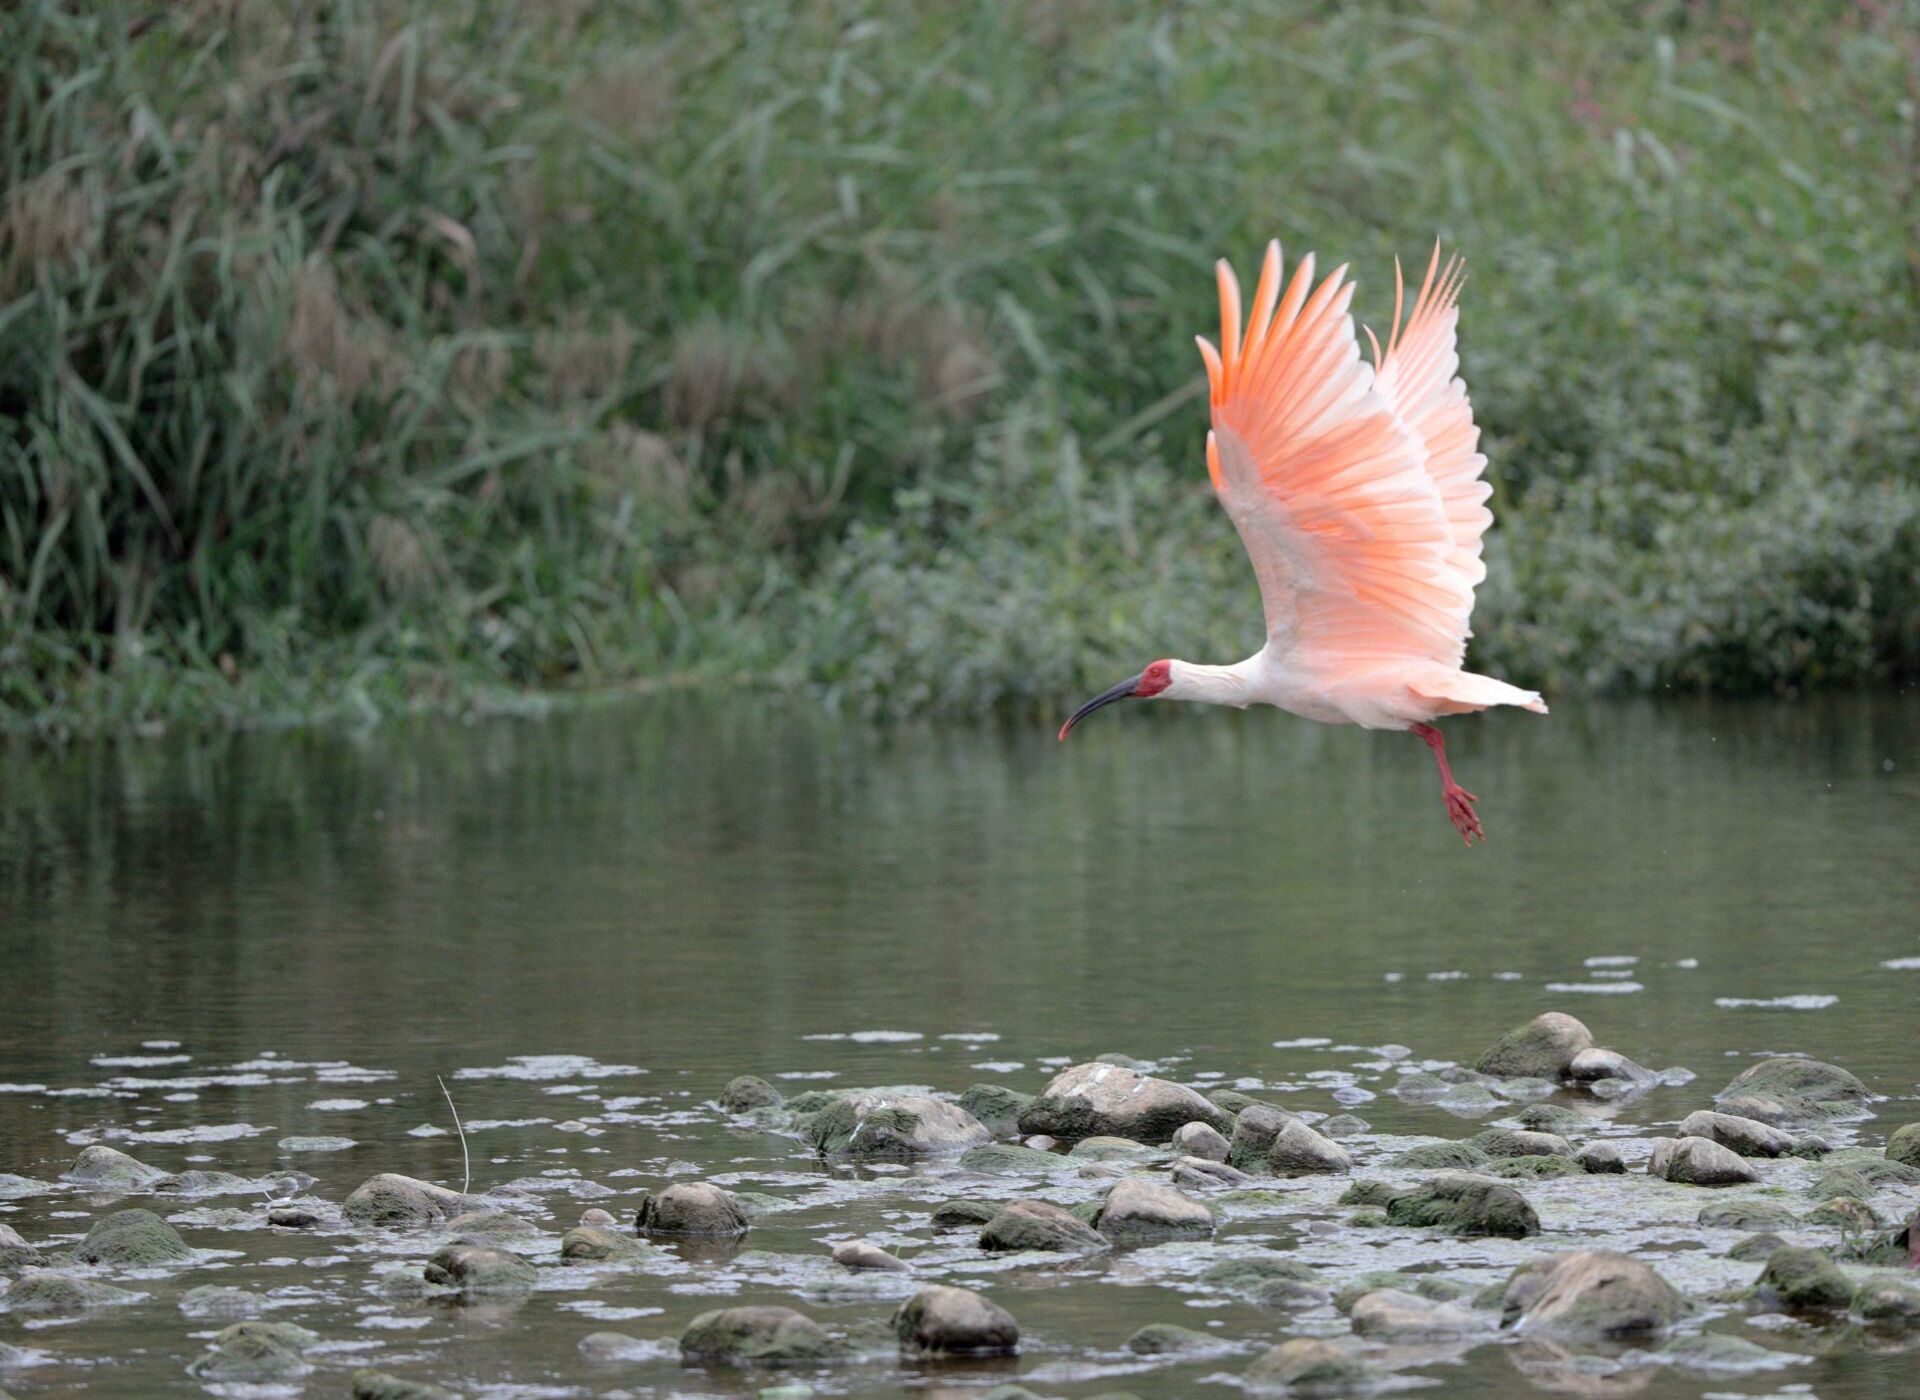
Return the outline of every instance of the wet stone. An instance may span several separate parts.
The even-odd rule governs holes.
[[[713,1310],[694,1317],[678,1339],[683,1359],[703,1364],[736,1367],[787,1366],[819,1363],[840,1358],[847,1349],[814,1320],[792,1309],[778,1306],[747,1306]]]
[[[1206,1123],[1192,1122],[1181,1127],[1172,1137],[1173,1146],[1187,1156],[1215,1162],[1226,1162],[1230,1142],[1218,1130]]]
[[[922,1290],[901,1306],[894,1316],[894,1329],[903,1350],[915,1354],[953,1354],[1010,1355],[1018,1350],[1019,1330],[1014,1318],[996,1303],[973,1291],[957,1287],[936,1286]]]
[[[1166,1355],[1217,1350],[1223,1346],[1222,1339],[1200,1331],[1168,1323],[1154,1323],[1142,1327],[1130,1336],[1125,1343],[1128,1350],[1141,1355]]]
[[[783,1095],[767,1081],[756,1076],[742,1075],[730,1080],[724,1087],[720,1096],[721,1107],[732,1113],[744,1113],[760,1109],[777,1109],[783,1105]]]
[[[1497,1158],[1482,1169],[1486,1174],[1508,1179],[1539,1180],[1561,1177],[1587,1175],[1586,1169],[1569,1157],[1554,1155],[1533,1155]]]
[[[57,1314],[81,1312],[100,1307],[134,1302],[143,1296],[138,1292],[64,1274],[44,1271],[30,1271],[22,1274],[0,1298],[7,1311],[20,1314],[43,1313]]]
[[[291,1229],[314,1229],[321,1223],[321,1216],[315,1211],[307,1207],[294,1205],[284,1205],[271,1208],[267,1214],[268,1223],[277,1227]]]
[[[1249,1389],[1259,1392],[1282,1390],[1295,1394],[1339,1394],[1366,1388],[1374,1378],[1373,1370],[1360,1358],[1329,1341],[1316,1338],[1294,1338],[1270,1348],[1248,1366],[1242,1377]]]
[[[83,1262],[131,1267],[143,1267],[189,1260],[194,1257],[193,1252],[174,1228],[155,1213],[141,1209],[129,1209],[112,1213],[96,1221],[75,1251],[75,1257]]]
[[[432,1384],[395,1376],[388,1373],[372,1369],[362,1369],[354,1373],[351,1384],[351,1400],[461,1400],[457,1393]]]
[[[1218,1189],[1244,1185],[1254,1179],[1248,1174],[1224,1162],[1192,1157],[1183,1157],[1174,1163],[1171,1169],[1171,1177],[1175,1184],[1193,1189]]]
[[[733,1237],[745,1234],[749,1228],[747,1215],[734,1195],[719,1187],[705,1182],[674,1183],[656,1194],[650,1193],[643,1196],[636,1214],[636,1228],[643,1233]]]
[[[115,1190],[141,1190],[166,1177],[166,1173],[113,1148],[104,1146],[91,1146],[81,1152],[74,1163],[63,1176],[66,1180],[98,1189]]]
[[[865,1092],[850,1094],[831,1103],[808,1121],[805,1133],[810,1144],[823,1156],[864,1161],[915,1161],[933,1157],[956,1156],[989,1141],[991,1135],[981,1123],[959,1106],[921,1095]]]
[[[1346,1173],[1352,1169],[1352,1157],[1344,1148],[1295,1118],[1282,1126],[1268,1147],[1267,1162],[1271,1170],[1281,1176]]]
[[[1093,1224],[1098,1232],[1117,1244],[1136,1244],[1211,1238],[1215,1227],[1213,1210],[1168,1186],[1140,1178],[1128,1178],[1110,1189]]]
[[[520,1216],[504,1211],[472,1211],[460,1214],[447,1222],[446,1228],[462,1242],[506,1248],[533,1245],[541,1239],[541,1232],[531,1223]]]
[[[1763,1096],[1785,1101],[1853,1105],[1866,1100],[1870,1096],[1863,1083],[1847,1070],[1831,1064],[1807,1059],[1781,1057],[1762,1060],[1743,1070],[1715,1097],[1720,1102],[1743,1096]]]
[[[1593,1121],[1586,1115],[1572,1109],[1552,1104],[1535,1103],[1527,1105],[1515,1116],[1520,1128],[1537,1132],[1566,1134],[1585,1132],[1594,1126]]]
[[[1586,1250],[1544,1257],[1520,1268],[1510,1280],[1503,1296],[1502,1311],[1532,1333],[1576,1338],[1624,1337],[1663,1331],[1692,1312],[1692,1305],[1651,1267],[1626,1255],[1604,1250]]]
[[[1437,1227],[1457,1235],[1520,1238],[1539,1233],[1538,1217],[1520,1192],[1500,1181],[1462,1174],[1441,1174],[1417,1189],[1394,1194],[1386,1203],[1386,1216],[1392,1224]]]
[[[316,1338],[305,1329],[287,1324],[250,1321],[234,1324],[213,1336],[208,1351],[188,1366],[189,1372],[202,1381],[257,1384],[303,1375],[312,1369],[301,1354]]]
[[[266,1307],[266,1298],[261,1294],[237,1287],[217,1285],[201,1285],[188,1290],[179,1300],[179,1310],[188,1317],[216,1317],[245,1318],[257,1316]]]
[[[1590,1047],[1576,1053],[1568,1065],[1565,1078],[1575,1083],[1589,1085],[1608,1080],[1626,1081],[1635,1084],[1651,1084],[1658,1078],[1653,1072],[1617,1051],[1595,1047]]]
[[[1566,1075],[1577,1054],[1594,1046],[1592,1034],[1585,1025],[1572,1016],[1556,1012],[1546,1012],[1503,1036],[1481,1056],[1475,1067],[1480,1073],[1506,1078],[1527,1076],[1557,1081]]]
[[[423,1270],[423,1277],[428,1284],[458,1289],[464,1297],[512,1295],[530,1290],[537,1276],[535,1267],[523,1258],[502,1250],[472,1245],[455,1244],[446,1246],[435,1252]]]
[[[10,1277],[27,1268],[39,1266],[45,1262],[44,1255],[8,1225],[0,1221],[0,1278]]]
[[[1757,1181],[1759,1175],[1744,1159],[1720,1144],[1701,1137],[1681,1137],[1657,1141],[1648,1166],[1648,1174],[1673,1182],[1701,1186],[1725,1186]]]
[[[560,1241],[560,1256],[566,1262],[596,1262],[637,1258],[649,1252],[643,1243],[615,1229],[602,1226],[578,1226],[566,1232]]]
[[[832,1253],[834,1261],[844,1267],[856,1270],[899,1273],[910,1272],[910,1267],[905,1261],[883,1249],[865,1241],[848,1241],[835,1246]]]
[[[1018,1131],[1020,1115],[1033,1103],[1034,1096],[1002,1085],[987,1083],[976,1083],[963,1092],[959,1101],[960,1107],[972,1116],[994,1135],[1008,1135]]]
[[[1090,1252],[1106,1249],[1108,1240],[1086,1222],[1060,1206],[1040,1201],[1017,1201],[1003,1207],[986,1225],[979,1237],[979,1247],[990,1252]]]
[[[1082,1139],[1074,1144],[1066,1156],[1081,1162],[1140,1162],[1150,1160],[1157,1154],[1151,1146],[1122,1137],[1107,1134]]]
[[[1920,1283],[1885,1279],[1871,1279],[1862,1284],[1856,1292],[1852,1304],[1852,1311],[1870,1325],[1891,1329],[1920,1329]]]
[[[1673,1364],[1687,1371],[1710,1373],[1735,1374],[1777,1369],[1784,1364],[1792,1364],[1801,1358],[1760,1346],[1743,1338],[1717,1333],[1703,1333],[1677,1339],[1662,1354]]]
[[[983,1226],[996,1218],[1003,1208],[1003,1203],[968,1199],[959,1199],[943,1202],[933,1210],[930,1223],[937,1229],[965,1229]]]
[[[1574,1149],[1567,1139],[1556,1134],[1529,1130],[1490,1129],[1475,1136],[1472,1142],[1491,1158],[1505,1158],[1529,1156],[1554,1156],[1571,1157]]]
[[[1697,1217],[1697,1224],[1711,1228],[1750,1230],[1764,1230],[1790,1227],[1795,1221],[1794,1213],[1783,1205],[1768,1201],[1742,1200],[1715,1201],[1702,1207]]]
[[[965,1170],[1000,1173],[1048,1173],[1061,1170],[1066,1164],[1062,1156],[1024,1146],[1005,1143],[989,1143],[969,1150],[959,1158],[958,1165]]]
[[[610,1212],[601,1207],[592,1207],[583,1211],[577,1224],[585,1227],[610,1228],[617,1226],[616,1217]]]
[[[1758,1121],[1711,1110],[1697,1110],[1683,1119],[1676,1130],[1677,1137],[1698,1137],[1712,1141],[1744,1157],[1776,1158],[1789,1154],[1794,1146],[1794,1138],[1780,1129]]]
[[[1573,1160],[1587,1174],[1622,1174],[1626,1172],[1626,1165],[1617,1148],[1605,1142],[1593,1142],[1583,1146],[1576,1152]]]
[[[1786,1246],[1770,1255],[1755,1285],[1756,1294],[1788,1311],[1823,1311],[1843,1309],[1850,1305],[1855,1289],[1847,1274],[1823,1251],[1799,1246]]]
[[[609,1362],[644,1359],[652,1354],[650,1345],[641,1339],[627,1334],[610,1331],[596,1331],[580,1339],[578,1350],[591,1361]]]
[[[1339,1114],[1325,1120],[1318,1125],[1318,1130],[1325,1136],[1332,1138],[1354,1137],[1371,1132],[1372,1124],[1352,1114]]]
[[[468,1198],[457,1191],[395,1173],[383,1173],[370,1178],[350,1194],[342,1204],[342,1213],[346,1219],[360,1225],[397,1227],[435,1224],[455,1217],[468,1208]]]
[[[1262,1170],[1266,1168],[1268,1151],[1282,1130],[1290,1123],[1298,1121],[1293,1114],[1264,1103],[1254,1103],[1242,1110],[1232,1125],[1227,1162],[1243,1170]]]
[[[1745,1236],[1727,1250],[1727,1257],[1744,1262],[1764,1261],[1776,1250],[1785,1246],[1787,1242],[1777,1234],[1765,1232]]]
[[[1455,1141],[1420,1144],[1399,1153],[1393,1160],[1393,1166],[1406,1170],[1465,1170],[1483,1167],[1489,1160],[1488,1154],[1472,1141]]]
[[[1390,1288],[1367,1293],[1353,1302],[1349,1311],[1351,1327],[1356,1334],[1378,1340],[1395,1341],[1464,1335],[1486,1329],[1487,1324],[1482,1318],[1463,1309],[1409,1292]]]
[[[1109,1134],[1147,1143],[1163,1143],[1188,1122],[1200,1122],[1224,1133],[1230,1126],[1227,1113],[1189,1088],[1121,1066],[1094,1063],[1075,1066],[1054,1077],[1040,1097],[1021,1114],[1019,1126],[1023,1133],[1044,1133],[1067,1141]]]
[[[1920,1169],[1920,1123],[1910,1123],[1899,1128],[1890,1135],[1885,1148],[1885,1157],[1889,1160]]]

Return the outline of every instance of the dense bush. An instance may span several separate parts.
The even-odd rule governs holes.
[[[1367,320],[1391,314],[1391,254],[1421,257],[1436,232],[1470,255],[1464,357],[1492,457],[1499,515],[1473,662],[1542,687],[1783,688],[1920,671],[1920,3],[1537,5],[1520,1],[1154,7],[1029,3],[684,6],[607,0],[132,5],[26,0],[0,14],[0,714],[49,725],[447,702],[491,689],[746,678],[817,684],[875,711],[1059,698],[1166,654],[1229,659],[1258,641],[1257,600],[1197,457],[1203,418],[1191,334],[1209,320],[1212,256],[1252,259],[1266,236],[1354,261]]]

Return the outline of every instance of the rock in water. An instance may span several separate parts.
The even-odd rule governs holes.
[[[73,1164],[63,1176],[68,1181],[103,1190],[141,1190],[166,1177],[166,1173],[113,1148],[102,1146],[92,1146],[83,1150]]]
[[[1910,1123],[1898,1129],[1889,1137],[1885,1150],[1885,1158],[1920,1169],[1920,1123]]]
[[[731,1113],[746,1113],[757,1109],[778,1108],[784,1103],[782,1094],[767,1081],[755,1076],[743,1075],[730,1080],[720,1094],[720,1105]]]
[[[465,1297],[510,1295],[530,1290],[537,1276],[536,1268],[522,1257],[500,1250],[480,1246],[455,1244],[443,1247],[430,1258],[422,1274],[429,1284],[458,1288]]]
[[[37,1267],[45,1262],[42,1253],[30,1244],[9,1225],[0,1221],[0,1278],[10,1277],[29,1267]]]
[[[356,1372],[352,1379],[351,1400],[461,1400],[457,1393],[438,1386],[394,1376],[374,1369],[363,1369]]]
[[[1854,1296],[1852,1308],[1866,1323],[1884,1328],[1920,1329],[1920,1284],[1888,1279],[1874,1279],[1863,1283]]]
[[[996,1084],[976,1083],[963,1092],[959,1101],[961,1108],[970,1114],[994,1135],[1010,1134],[1017,1131],[1020,1116],[1033,1101],[1035,1096]]]
[[[1057,1076],[1019,1118],[1020,1131],[1027,1134],[1042,1133],[1068,1141],[1108,1134],[1148,1143],[1165,1143],[1185,1124],[1197,1121],[1224,1133],[1231,1127],[1225,1112],[1189,1088],[1118,1066],[1089,1063],[1072,1067]]]
[[[1844,1309],[1850,1305],[1855,1289],[1847,1274],[1824,1252],[1807,1247],[1787,1246],[1770,1255],[1755,1285],[1755,1291],[1764,1298],[1769,1298],[1787,1311],[1827,1311]]]
[[[1626,1170],[1626,1166],[1617,1148],[1610,1144],[1602,1142],[1595,1142],[1584,1145],[1575,1153],[1574,1161],[1588,1174],[1623,1174]]]
[[[1342,1173],[1352,1170],[1352,1157],[1344,1148],[1295,1118],[1282,1127],[1269,1146],[1267,1154],[1268,1165],[1277,1175],[1290,1176],[1326,1173]]]
[[[1373,1371],[1360,1359],[1331,1342],[1316,1338],[1295,1338],[1270,1348],[1249,1365],[1243,1376],[1248,1388],[1257,1392],[1281,1390],[1297,1394],[1340,1394],[1364,1390],[1373,1378]]]
[[[178,1305],[181,1312],[188,1317],[213,1317],[246,1318],[257,1316],[265,1308],[266,1298],[261,1294],[237,1287],[217,1285],[200,1285],[189,1290],[181,1296]]]
[[[1019,1329],[1013,1317],[1002,1308],[976,1292],[962,1288],[937,1286],[921,1290],[898,1309],[893,1318],[894,1329],[904,1351],[922,1354],[1010,1355],[1018,1351]]]
[[[1758,1173],[1735,1153],[1717,1143],[1700,1136],[1658,1140],[1648,1166],[1648,1174],[1673,1182],[1704,1186],[1730,1185],[1757,1181]]]
[[[519,1216],[503,1211],[470,1211],[460,1214],[447,1222],[446,1229],[465,1243],[505,1248],[517,1245],[526,1246],[533,1245],[541,1239],[541,1233],[535,1225]]]
[[[75,1250],[75,1258],[87,1263],[142,1267],[193,1259],[193,1252],[174,1228],[154,1213],[140,1209],[129,1209],[112,1213],[95,1222],[84,1240]]]
[[[1439,1227],[1457,1235],[1521,1238],[1539,1233],[1539,1219],[1528,1202],[1517,1190],[1498,1180],[1465,1174],[1443,1173],[1416,1189],[1395,1193],[1384,1204],[1388,1220],[1395,1224]]]
[[[134,1302],[144,1295],[137,1292],[63,1274],[35,1270],[23,1273],[4,1294],[5,1310],[18,1314],[45,1313],[75,1313],[98,1307]]]
[[[1567,1139],[1557,1134],[1537,1131],[1490,1129],[1477,1135],[1472,1141],[1491,1158],[1534,1156],[1572,1156],[1573,1148]]]
[[[1641,1335],[1663,1331],[1688,1314],[1692,1305],[1650,1267],[1625,1255],[1600,1249],[1549,1256],[1521,1267],[1510,1280],[1502,1300],[1503,1311],[1523,1331],[1585,1339]]]
[[[1593,1084],[1605,1080],[1620,1080],[1635,1084],[1652,1084],[1658,1077],[1650,1070],[1617,1051],[1593,1047],[1575,1053],[1564,1076],[1570,1081],[1580,1084]]]
[[[1572,1016],[1557,1012],[1546,1012],[1503,1036],[1481,1056],[1476,1066],[1479,1072],[1504,1078],[1531,1077],[1557,1081],[1565,1077],[1578,1054],[1593,1047],[1593,1036],[1585,1025]]]
[[[993,1142],[969,1150],[960,1157],[958,1165],[966,1170],[988,1172],[1048,1173],[1063,1169],[1067,1164],[1061,1156],[1021,1145]]]
[[[1225,1344],[1222,1339],[1203,1332],[1168,1323],[1154,1323],[1141,1327],[1127,1339],[1126,1348],[1139,1355],[1167,1355],[1218,1350]]]
[[[304,1375],[312,1369],[301,1354],[316,1339],[313,1333],[290,1324],[250,1321],[233,1324],[212,1337],[209,1351],[188,1366],[189,1372],[205,1382],[259,1384]]]
[[[1484,1166],[1489,1160],[1488,1154],[1472,1141],[1444,1141],[1417,1145],[1400,1153],[1393,1160],[1393,1165],[1404,1170],[1467,1170]]]
[[[933,1157],[957,1155],[991,1140],[987,1129],[960,1106],[919,1095],[866,1092],[850,1094],[826,1106],[810,1119],[805,1130],[812,1146],[824,1156],[867,1160],[912,1161]]]
[[[1354,1301],[1350,1309],[1351,1327],[1356,1334],[1384,1341],[1396,1341],[1457,1336],[1483,1330],[1486,1325],[1481,1318],[1460,1308],[1398,1289],[1387,1288],[1367,1293]]]
[[[1171,1169],[1171,1176],[1176,1185],[1200,1189],[1217,1189],[1245,1185],[1253,1179],[1246,1173],[1224,1162],[1192,1157],[1183,1157],[1175,1162]]]
[[[1061,1207],[1043,1201],[1016,1201],[1001,1209],[986,1225],[979,1238],[980,1248],[992,1252],[1044,1251],[1049,1252],[1090,1252],[1106,1249],[1108,1240],[1084,1221]]]
[[[705,1364],[743,1367],[801,1365],[835,1359],[845,1354],[846,1349],[810,1318],[790,1308],[775,1306],[744,1306],[709,1311],[692,1319],[678,1340],[683,1359]]]
[[[1117,1244],[1135,1244],[1211,1238],[1216,1224],[1212,1209],[1185,1196],[1172,1187],[1133,1176],[1116,1184],[1107,1195],[1093,1225],[1100,1233]]]
[[[944,1202],[935,1208],[931,1216],[931,1223],[935,1229],[978,1229],[995,1219],[1003,1208],[1002,1203],[968,1199],[957,1199]]]
[[[375,1226],[412,1226],[432,1224],[448,1220],[468,1209],[470,1200],[457,1191],[395,1173],[383,1173],[370,1178],[350,1194],[342,1204],[342,1214],[353,1223]]]
[[[1228,1139],[1212,1126],[1199,1122],[1191,1122],[1177,1130],[1172,1139],[1173,1145],[1185,1155],[1214,1162],[1226,1162],[1230,1143]]]
[[[849,1241],[835,1246],[831,1255],[837,1264],[856,1270],[885,1272],[910,1272],[910,1266],[902,1259],[870,1243],[862,1241]]]
[[[685,1182],[670,1185],[656,1195],[649,1193],[643,1196],[636,1215],[636,1228],[644,1233],[676,1234],[733,1237],[745,1234],[750,1226],[746,1214],[731,1193],[709,1183]]]
[[[1857,1104],[1871,1096],[1859,1079],[1843,1068],[1814,1060],[1782,1057],[1759,1061],[1742,1071],[1716,1097],[1717,1102],[1748,1095],[1790,1100],[1847,1105]]]
[[[560,1256],[566,1262],[595,1262],[637,1258],[647,1253],[649,1249],[643,1243],[614,1229],[582,1225],[569,1230],[561,1237]]]
[[[1288,1123],[1299,1121],[1293,1114],[1264,1103],[1254,1103],[1240,1111],[1233,1124],[1227,1158],[1228,1163],[1242,1170],[1262,1170],[1266,1168],[1267,1154],[1274,1141]]]
[[[1742,1156],[1775,1158],[1790,1154],[1795,1144],[1794,1138],[1780,1129],[1758,1121],[1711,1110],[1697,1110],[1681,1120],[1675,1136],[1704,1138],[1717,1143]]]

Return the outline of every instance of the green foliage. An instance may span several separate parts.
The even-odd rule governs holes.
[[[1213,256],[1250,263],[1266,236],[1355,262],[1365,320],[1391,315],[1391,255],[1421,258],[1436,233],[1471,257],[1462,357],[1486,437],[1499,516],[1471,662],[1530,686],[1786,688],[1920,671],[1920,4],[1406,4],[1150,7],[1075,2],[685,6],[627,0],[328,0],[300,7],[25,0],[0,15],[0,716],[53,725],[443,704],[483,691],[743,677],[816,684],[874,712],[1060,700],[1168,655],[1231,660],[1258,641],[1258,601],[1198,460],[1203,411],[1190,335],[1209,326]]]

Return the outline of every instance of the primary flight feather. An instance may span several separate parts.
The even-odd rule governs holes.
[[[1238,707],[1264,703],[1316,721],[1413,732],[1435,753],[1448,817],[1468,844],[1484,836],[1473,796],[1454,781],[1435,719],[1508,704],[1546,713],[1539,694],[1462,669],[1475,587],[1485,576],[1481,539],[1491,520],[1482,454],[1455,348],[1460,266],[1435,254],[1403,324],[1404,288],[1398,277],[1394,321],[1384,353],[1370,333],[1374,362],[1364,359],[1348,309],[1353,289],[1342,266],[1315,285],[1313,255],[1303,258],[1283,290],[1278,242],[1269,244],[1245,325],[1239,283],[1225,260],[1216,265],[1221,315],[1221,346],[1198,340],[1211,391],[1206,457],[1214,489],[1241,536],[1261,590],[1268,637],[1258,653],[1229,667],[1163,660],[1091,700],[1066,720],[1060,738],[1095,709],[1126,698],[1182,699]]]

